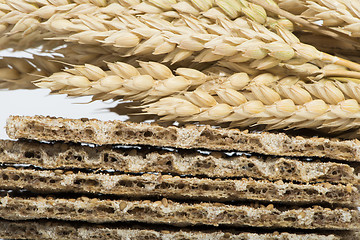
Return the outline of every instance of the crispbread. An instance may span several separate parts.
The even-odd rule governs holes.
[[[245,239],[250,240],[338,240],[344,239],[344,236],[353,237],[357,235],[351,232],[321,233],[298,233],[278,232],[274,231],[267,233],[258,233],[235,231],[233,230],[229,231],[217,229],[202,231],[191,229],[176,229],[162,228],[158,227],[154,229],[137,226],[122,226],[70,223],[58,221],[27,221],[17,222],[0,220],[0,238],[23,239],[42,239],[70,239],[74,240],[83,239],[95,239],[99,240],[120,239],[132,239],[177,240],[189,239],[196,240],[222,240],[226,239],[233,240]],[[347,238],[354,240],[355,238]]]
[[[309,184],[303,184],[285,183],[281,181],[271,182],[264,180],[243,179],[239,180],[223,179],[216,179],[189,177],[184,177],[156,174],[129,175],[125,174],[117,175],[86,173],[79,172],[77,173],[58,171],[46,171],[26,169],[0,168],[0,188],[7,189],[25,189],[36,192],[57,193],[61,192],[78,193],[107,194],[141,198],[148,197],[162,197],[180,199],[192,199],[210,201],[233,201],[250,200],[279,202],[291,204],[315,204],[326,203],[350,206],[356,206],[360,204],[360,196],[358,188],[349,185],[332,185],[327,183]]]
[[[177,226],[207,225],[212,226],[226,225],[236,227],[261,227],[284,228],[309,229],[348,230],[355,230],[360,229],[360,214],[358,210],[350,210],[346,208],[337,208],[333,209],[320,207],[318,206],[305,208],[297,207],[283,207],[279,206],[275,207],[271,204],[266,207],[262,206],[254,207],[247,205],[227,205],[219,203],[192,203],[176,202],[169,200],[164,201],[136,200],[119,200],[101,199],[83,197],[75,199],[34,197],[28,198],[12,196],[8,195],[0,198],[0,214],[2,218],[9,220],[49,219],[79,221],[83,221],[95,223],[118,222],[134,221],[138,222],[158,224],[167,224]]]
[[[49,144],[36,142],[20,141],[0,140],[0,162],[4,163],[23,164],[30,164],[41,167],[50,169],[57,168],[70,168],[111,169],[130,173],[150,172],[173,173],[171,174],[215,177],[219,178],[234,177],[250,177],[259,179],[296,181],[305,183],[310,182],[319,182],[326,181],[335,183],[354,184],[360,183],[360,178],[348,164],[329,162],[302,161],[298,159],[293,159],[244,154],[234,154],[230,157],[223,153],[215,151],[210,154],[206,154],[195,151],[174,151],[135,147],[129,148],[116,148],[109,146],[100,146],[96,147],[82,146],[78,144],[55,143]]]
[[[101,121],[94,119],[68,119],[39,116],[31,117],[10,116],[7,121],[6,130],[9,137],[14,139],[21,138],[33,139],[43,141],[67,141],[89,143],[101,145],[106,144],[116,144],[135,145],[139,144],[157,146],[165,146],[188,149],[191,148],[201,148],[215,150],[232,150],[253,152],[270,155],[295,156],[305,156],[328,157],[334,159],[350,161],[360,161],[360,147],[359,140],[353,140],[341,141],[336,139],[293,137],[280,133],[262,133],[243,131],[232,129],[215,128],[208,126],[198,126],[190,125],[186,127],[163,127],[155,124],[133,123],[118,121]]]

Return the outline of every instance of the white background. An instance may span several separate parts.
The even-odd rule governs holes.
[[[80,118],[84,117],[91,118],[96,118],[102,120],[124,120],[127,118],[111,112],[107,109],[118,105],[114,102],[104,102],[98,101],[90,103],[91,97],[71,98],[67,98],[66,95],[49,95],[50,91],[45,89],[27,90],[14,90],[12,91],[4,89],[0,89],[0,139],[8,139],[5,130],[6,119],[7,119],[9,115],[23,115],[29,116],[40,115],[73,118]],[[32,58],[32,53],[40,54],[38,49],[28,49],[25,51],[14,52],[9,50],[4,50],[0,51],[0,57],[8,56],[11,57],[23,57]]]

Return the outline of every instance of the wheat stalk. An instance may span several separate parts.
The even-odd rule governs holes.
[[[296,34],[300,41],[307,44],[311,45],[317,48],[318,50],[329,53],[333,55],[338,55],[343,57],[344,58],[348,59],[355,56],[359,56],[360,54],[360,47],[357,46],[352,44],[353,43],[346,42],[340,39],[330,38],[328,36],[310,32],[306,32],[302,31],[303,32],[297,32]],[[354,62],[358,62],[360,61],[356,61]]]

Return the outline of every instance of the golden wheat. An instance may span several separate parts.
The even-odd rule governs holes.
[[[232,91],[226,89],[218,90],[215,96],[197,90],[177,96],[162,98],[158,101],[147,105],[144,112],[161,116],[161,120],[175,120],[181,122],[195,121],[204,122],[230,123],[230,126],[239,127],[246,127],[258,125],[264,125],[268,129],[287,129],[310,128],[327,128],[333,132],[344,131],[359,127],[360,107],[358,101],[358,97],[354,99],[344,94],[337,85],[330,82],[310,84],[283,85],[279,84],[275,88],[271,88],[264,85],[253,85],[246,92]],[[347,90],[355,88],[358,94],[359,85],[354,83],[343,83],[341,87]],[[242,95],[241,99],[234,94]]]
[[[181,14],[190,14],[196,16],[205,16],[209,19],[216,19],[220,17],[229,17],[234,18],[243,15],[261,23],[269,22],[270,25],[274,18],[269,18],[263,8],[247,1],[229,0],[209,1],[205,0],[183,1],[170,0],[148,1],[117,1],[89,0],[79,1],[75,0],[39,1],[17,0],[0,0],[0,43],[2,48],[13,47],[23,49],[36,41],[40,44],[44,38],[56,37],[56,35],[66,32],[66,28],[69,27],[73,30],[87,30],[87,25],[94,27],[101,27],[101,23],[92,22],[91,18],[95,17],[104,20],[115,19],[122,16],[126,12],[131,14],[148,13],[153,14],[155,13],[164,17],[179,18]],[[48,20],[54,25],[65,25],[61,28],[52,28],[53,32],[48,32],[43,27]],[[70,20],[76,23],[69,26],[66,20]],[[292,26],[289,21],[283,20],[284,24]],[[276,5],[272,0],[268,0],[269,4]],[[21,41],[21,45],[15,43]]]
[[[315,60],[343,65],[353,70],[360,71],[360,65],[349,61],[320,52],[313,47],[302,43],[289,31],[279,24],[274,24],[277,34],[264,26],[246,18],[238,18],[234,21],[224,18],[218,19],[218,24],[208,24],[206,20],[185,15],[181,15],[180,21],[170,21],[157,15],[141,15],[135,16],[124,13],[121,17],[109,21],[93,16],[80,15],[81,22],[73,22],[64,18],[60,15],[44,23],[45,27],[52,32],[58,32],[61,36],[51,39],[60,39],[71,42],[85,44],[106,46],[124,57],[138,55],[161,54],[165,55],[163,61],[174,63],[189,58],[196,62],[208,62],[222,59],[226,61],[239,62],[254,61],[253,67],[262,70],[274,67],[280,63],[295,59],[303,63]]]
[[[315,0],[311,1],[307,0],[299,0],[293,1],[277,0],[279,7],[284,9],[294,14],[301,15],[301,17],[305,18],[312,22],[321,20],[323,26],[330,27],[344,33],[348,35],[356,38],[360,37],[360,2],[355,0],[356,1],[340,0]]]
[[[33,55],[33,59],[10,57],[3,57],[0,61],[0,88],[13,90],[16,89],[34,89],[37,87],[31,82],[44,76],[48,76],[53,73],[58,72],[64,65],[50,61],[48,61],[52,58],[41,56]]]
[[[234,73],[230,75],[225,72],[218,74],[211,74],[211,70],[205,73],[189,68],[179,68],[174,73],[169,68],[162,64],[154,62],[140,62],[140,68],[136,68],[129,64],[118,62],[108,64],[110,71],[105,71],[94,65],[75,66],[75,68],[56,73],[49,77],[41,79],[35,82],[37,86],[50,89],[54,92],[66,94],[73,96],[94,95],[94,100],[107,100],[117,98],[136,100],[141,100],[146,103],[139,107],[144,108],[146,113],[161,116],[162,120],[193,121],[203,121],[230,122],[232,126],[238,126],[245,127],[253,125],[266,125],[268,129],[297,128],[332,128],[332,131],[342,131],[353,128],[358,127],[356,119],[360,116],[360,84],[353,81],[343,82],[325,79],[315,83],[307,83],[302,81],[297,77],[283,77],[265,73],[251,77],[245,73]],[[326,70],[337,69],[336,65],[326,66]]]
[[[99,99],[107,100],[116,97],[128,96],[132,98],[140,99],[165,96],[185,90],[189,87],[194,85],[198,85],[204,82],[210,77],[194,69],[188,68],[180,68],[176,70],[177,76],[175,76],[169,68],[162,64],[154,62],[139,62],[141,67],[138,69],[127,63],[120,62],[114,63],[107,63],[108,67],[111,71],[105,71],[97,66],[89,64],[75,66],[73,69],[68,69],[63,72],[59,72],[54,74],[49,77],[38,80],[35,84],[40,87],[51,89],[53,91],[57,91],[71,95],[95,95],[99,94]]]

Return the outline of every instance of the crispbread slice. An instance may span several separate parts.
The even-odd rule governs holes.
[[[22,138],[33,139],[43,141],[67,141],[89,143],[101,145],[106,144],[116,144],[135,145],[139,144],[157,146],[165,146],[188,149],[193,148],[201,148],[215,150],[228,150],[247,151],[270,155],[295,156],[307,156],[326,157],[334,159],[350,161],[360,161],[360,148],[359,139],[343,141],[336,139],[293,137],[280,133],[252,133],[235,129],[214,128],[209,126],[198,126],[190,125],[186,127],[164,127],[153,124],[133,123],[118,121],[101,121],[94,119],[73,119],[55,118],[39,116],[31,117],[10,116],[7,122],[6,129],[8,136],[13,139]]]
[[[241,226],[283,228],[312,229],[345,230],[353,230],[360,229],[360,214],[358,210],[350,210],[346,208],[337,208],[333,209],[318,207],[320,206],[306,208],[296,207],[274,207],[272,204],[267,206],[252,207],[248,205],[227,205],[219,203],[186,203],[176,202],[168,200],[164,201],[154,201],[146,200],[140,201],[100,199],[83,197],[75,199],[31,197],[32,198],[14,197],[8,195],[0,198],[0,216],[5,219],[11,220],[49,219],[79,221],[85,221],[95,223],[118,222],[134,221],[138,222],[158,224],[167,224],[177,226],[208,225],[216,226],[221,225],[225,225],[237,227]]]
[[[163,228],[158,228],[152,229],[150,225],[146,228],[138,226],[113,226],[89,224],[69,223],[57,221],[27,221],[17,222],[0,220],[0,238],[23,239],[62,239],[70,239],[74,240],[87,239],[107,240],[110,239],[130,239],[179,240],[187,239],[198,240],[223,240],[225,239],[234,240],[244,239],[255,240],[339,240],[344,239],[345,234],[349,237],[356,237],[355,233],[346,231],[342,232],[323,234],[325,233],[296,233],[280,232],[258,233],[234,231],[229,231],[218,229],[202,231],[190,229],[177,228],[173,229]],[[353,240],[358,238],[347,238]]]
[[[51,144],[35,142],[21,141],[0,140],[0,162],[4,163],[21,164],[30,164],[41,167],[50,169],[57,168],[70,168],[111,169],[130,173],[150,172],[173,173],[171,174],[215,177],[219,178],[234,177],[250,177],[259,179],[296,181],[305,183],[310,182],[319,182],[326,181],[335,183],[354,184],[360,183],[360,178],[348,164],[328,162],[301,161],[298,159],[293,159],[274,157],[258,156],[246,154],[234,154],[232,156],[219,152],[211,152],[211,154],[206,154],[195,151],[174,151],[133,147],[131,148],[114,148],[110,146],[93,147],[62,143],[55,143]]]
[[[143,174],[139,176],[129,175],[125,174],[117,175],[86,173],[79,172],[77,173],[58,171],[43,171],[39,170],[7,168],[5,169],[0,169],[0,188],[7,189],[25,189],[36,192],[55,193],[63,192],[76,193],[108,194],[142,198],[147,197],[162,197],[180,199],[192,199],[210,201],[231,201],[252,200],[278,202],[296,204],[305,204],[326,203],[350,206],[356,206],[360,204],[360,196],[358,188],[349,185],[332,185],[328,183],[308,184],[303,184],[285,183],[282,181],[272,182],[265,180],[241,179],[242,180],[200,178],[192,177],[184,177],[156,174]]]

